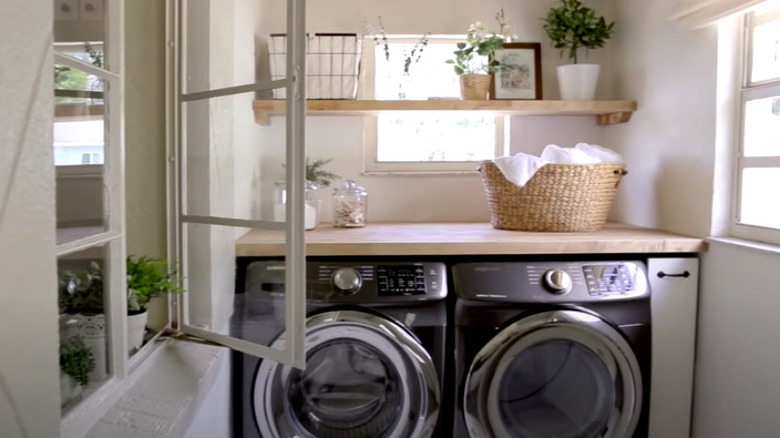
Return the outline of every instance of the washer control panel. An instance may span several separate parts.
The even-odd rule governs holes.
[[[610,300],[635,299],[650,295],[644,261],[594,261],[572,262],[562,261],[560,262],[495,262],[461,263],[453,265],[453,286],[458,297],[469,299],[529,303],[571,303]]]
[[[366,261],[320,259],[307,261],[306,270],[307,299],[313,302],[344,303],[399,303],[417,301],[442,300],[447,294],[447,273],[445,264],[441,262],[426,262]],[[263,260],[250,263],[247,267],[246,286],[247,292],[276,295],[283,295],[285,291],[285,268],[283,260]]]

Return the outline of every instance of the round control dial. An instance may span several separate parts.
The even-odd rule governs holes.
[[[358,291],[362,284],[362,279],[358,271],[353,268],[339,268],[332,276],[331,282],[336,291],[344,295],[350,295]]]
[[[555,294],[564,294],[570,291],[572,287],[572,281],[570,275],[561,269],[552,269],[545,272],[543,279],[544,285],[549,291]]]

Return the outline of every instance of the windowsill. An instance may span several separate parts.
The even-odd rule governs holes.
[[[780,255],[780,246],[766,243],[753,241],[731,237],[709,237],[705,239],[708,243],[737,247],[770,254]]]
[[[148,357],[139,368],[133,382],[129,387],[87,433],[85,437],[89,438],[142,436],[152,438],[179,438],[184,436],[193,420],[198,409],[213,386],[222,367],[228,367],[229,350],[225,348],[172,340],[164,340],[158,351]]]

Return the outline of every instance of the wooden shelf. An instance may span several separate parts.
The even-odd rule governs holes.
[[[307,104],[308,115],[354,115],[358,116],[373,115],[393,111],[490,111],[501,115],[528,116],[544,115],[549,116],[595,116],[597,125],[608,125],[627,122],[637,107],[636,101],[564,101],[542,100],[484,100],[480,101],[452,100],[405,100],[401,101],[357,100],[309,100]],[[271,116],[285,114],[286,102],[282,100],[255,100],[253,104],[256,122],[262,125],[269,125]]]

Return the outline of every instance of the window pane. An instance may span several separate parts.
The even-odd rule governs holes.
[[[780,155],[780,97],[771,97],[747,102],[745,108],[743,155],[747,157],[760,156],[776,156]]]
[[[780,20],[775,20],[756,26],[753,30],[753,44],[751,81],[755,82],[780,77]]]
[[[59,289],[58,293],[59,311],[61,399],[63,412],[67,411],[97,388],[109,375],[108,325],[104,311],[104,292],[103,269],[107,262],[108,254],[106,246],[99,246],[62,257],[58,260]]]
[[[777,189],[780,185],[780,168],[744,168],[742,175],[740,217],[739,223],[774,228],[780,228],[780,201],[777,196]]]
[[[58,245],[103,232],[107,221],[106,200],[108,195],[104,167],[109,125],[106,121],[104,111],[107,101],[104,95],[107,85],[106,81],[80,70],[64,66],[55,66],[55,120],[53,126],[53,139],[54,163],[56,167],[56,208],[58,235]]]
[[[495,117],[488,115],[471,116],[439,114],[391,114],[379,116],[377,124],[378,161],[417,162],[444,161],[474,161],[493,158],[495,151]]]
[[[415,50],[415,41],[401,43],[390,40],[386,54],[383,44],[377,45],[375,49],[375,98],[379,100],[388,100],[411,99],[423,100],[435,97],[458,98],[460,94],[458,78],[455,74],[451,65],[444,63],[449,59],[454,58],[453,51],[457,49],[455,40],[444,42],[431,41],[425,46],[423,51]],[[416,54],[411,56],[414,49]]]

